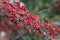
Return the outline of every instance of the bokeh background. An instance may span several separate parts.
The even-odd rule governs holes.
[[[54,6],[59,3],[57,2],[58,0],[20,0],[21,2],[23,2],[28,10],[35,14],[36,15],[39,16],[40,18],[47,18],[50,19],[50,18],[53,19],[53,18],[56,19],[56,21],[60,21],[60,11],[59,10],[60,8],[59,7],[57,8]],[[56,18],[57,18],[57,19]]]

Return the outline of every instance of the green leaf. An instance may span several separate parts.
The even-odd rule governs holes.
[[[39,39],[35,36],[37,35],[34,35],[34,40],[38,40]]]

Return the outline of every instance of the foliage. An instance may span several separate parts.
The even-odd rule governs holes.
[[[39,1],[35,0],[22,0],[22,3],[23,1],[28,9],[29,10],[36,15],[40,16],[40,18],[47,18],[48,16],[49,19],[53,17],[56,18],[57,15],[58,19],[57,18],[58,22],[60,20],[59,16],[60,18],[60,13],[58,13],[60,8],[55,8],[55,4],[57,3],[57,0],[37,0]]]

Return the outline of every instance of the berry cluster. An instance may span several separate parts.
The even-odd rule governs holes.
[[[51,39],[52,40],[56,40],[55,37],[56,35],[60,35],[60,27],[58,27],[55,25],[54,25],[49,22],[47,23],[43,23],[42,20],[37,17],[26,9],[24,5],[22,5],[21,7],[20,2],[11,3],[8,1],[4,1],[0,3],[0,30],[2,30],[9,31],[9,30],[13,32],[13,30],[17,31],[21,37],[25,34],[28,33],[31,35],[35,34],[39,39],[40,35],[40,32],[45,36]]]

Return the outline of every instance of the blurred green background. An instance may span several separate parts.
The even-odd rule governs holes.
[[[39,16],[40,18],[48,18],[48,19],[51,19],[52,18],[56,19],[57,21],[60,21],[60,13],[59,13],[59,10],[60,8],[56,8],[54,7],[57,1],[57,0],[21,0],[21,2],[23,2],[28,10],[35,14],[35,15]],[[56,18],[57,18],[57,19]]]

